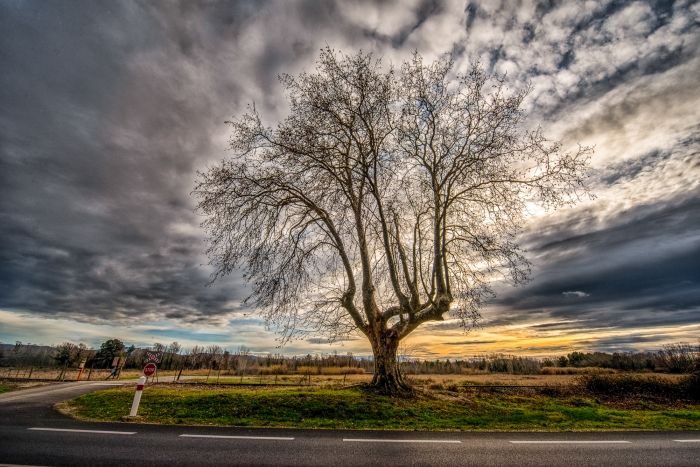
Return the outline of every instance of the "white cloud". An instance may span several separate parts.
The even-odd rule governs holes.
[[[591,295],[587,293],[582,291],[564,291],[566,292],[562,292],[562,295],[569,297],[582,298],[590,296]]]

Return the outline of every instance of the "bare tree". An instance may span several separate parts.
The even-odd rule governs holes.
[[[250,349],[243,345],[241,345],[234,354],[235,358],[236,365],[236,369],[240,372],[240,382],[243,383],[243,377],[247,367],[250,354]]]
[[[562,153],[560,144],[547,141],[538,130],[524,131],[521,105],[528,91],[509,91],[501,77],[488,76],[476,65],[465,75],[457,74],[448,55],[427,66],[417,53],[398,70],[386,68],[369,54],[340,55],[327,48],[321,52],[315,72],[280,78],[289,96],[290,114],[273,128],[265,126],[254,106],[243,116],[231,122],[233,157],[200,174],[194,191],[209,237],[208,255],[216,269],[215,278],[242,267],[253,288],[248,300],[258,306],[266,320],[286,338],[323,331],[332,339],[359,330],[371,343],[375,363],[373,385],[385,393],[409,391],[396,362],[397,343],[423,323],[444,319],[449,310],[468,328],[478,320],[480,308],[492,293],[488,283],[504,275],[516,284],[528,278],[528,264],[515,241],[530,202],[552,208],[576,201],[583,190],[583,179],[590,148]]]
[[[700,347],[696,347],[688,343],[677,343],[673,344],[664,345],[658,354],[663,366],[669,371],[673,373],[690,373],[696,368],[696,362],[700,360]]]
[[[190,368],[194,370],[200,369],[206,360],[205,353],[205,347],[196,345],[190,350]]]
[[[208,362],[208,370],[206,382],[208,382],[210,374],[213,369],[217,369],[217,383],[218,381],[218,375],[220,375],[221,367],[221,361],[223,357],[224,350],[218,345],[211,345],[207,348]]]
[[[167,367],[164,363],[164,369],[173,369],[173,363],[175,359],[176,355],[178,355],[182,347],[177,341],[173,341],[170,345],[167,346],[166,351],[166,355],[168,356]]]
[[[417,355],[421,349],[420,345],[406,339],[401,341],[397,349],[397,357],[402,375],[405,375],[416,372],[413,368],[418,360]]]

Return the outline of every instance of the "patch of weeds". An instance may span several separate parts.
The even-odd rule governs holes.
[[[10,383],[6,383],[2,382],[4,383],[0,383],[0,394],[7,392],[9,392],[17,389],[18,385]]]

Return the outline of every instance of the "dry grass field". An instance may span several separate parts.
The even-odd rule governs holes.
[[[507,385],[530,386],[564,386],[573,384],[577,382],[581,375],[577,374],[561,375],[539,374],[541,375],[518,375],[498,373],[483,373],[485,374],[462,375],[412,375],[408,377],[413,381],[420,382],[426,381],[447,384],[453,383],[461,385]],[[674,381],[684,377],[684,375],[675,375],[663,373],[657,373],[645,372],[643,373],[624,373],[631,375],[638,375],[644,377],[658,377],[667,378]]]
[[[582,375],[516,375],[496,373],[462,375],[456,374],[440,375],[436,374],[418,375],[408,375],[409,381],[413,384],[420,386],[440,385],[447,386],[451,385],[466,386],[476,385],[531,386],[567,386],[576,384]],[[216,373],[212,373],[207,380],[206,374],[197,376],[183,373],[182,382],[191,383],[230,384],[306,385],[319,386],[347,386],[370,382],[372,374],[324,375],[263,375],[239,376],[221,375],[217,378]],[[675,381],[684,376],[648,372],[646,373],[625,373],[645,377],[660,377]],[[161,377],[160,382],[168,382],[168,377]]]
[[[369,373],[359,374],[355,373],[343,374],[310,374],[306,372],[300,374],[284,375],[262,374],[239,376],[228,372],[203,369],[182,371],[180,382],[187,383],[276,385],[348,386],[369,382],[373,376]],[[459,386],[482,385],[527,386],[568,386],[576,383],[585,371],[580,371],[575,374],[557,374],[519,375],[499,373],[451,374],[433,374],[407,375],[408,380],[419,386],[442,385],[446,386],[454,384]],[[0,372],[0,379],[7,378],[17,381],[17,378],[27,379],[31,375],[31,380],[57,380],[60,374],[60,370],[2,368]],[[81,380],[105,380],[110,374],[110,370],[87,370],[81,374]],[[165,383],[174,382],[179,372],[175,370],[161,371],[152,380],[156,382]],[[655,376],[676,380],[683,376],[661,373],[644,372],[646,373],[624,373],[645,376]],[[142,373],[134,369],[121,371],[120,379],[137,379]],[[75,381],[78,376],[78,370],[67,370],[64,375],[63,381]]]

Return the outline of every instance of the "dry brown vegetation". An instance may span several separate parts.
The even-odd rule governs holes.
[[[462,375],[413,375],[407,376],[411,383],[419,387],[439,389],[446,388],[455,385],[460,387],[469,386],[534,386],[569,387],[578,384],[582,376],[574,374],[550,375],[516,375],[493,373]],[[209,377],[208,383],[233,384],[283,384],[287,385],[294,384],[317,386],[349,386],[370,382],[372,374],[320,374],[316,373],[296,375],[273,375],[241,376],[226,375],[222,373],[218,379],[215,374]],[[684,375],[677,375],[658,373],[642,373],[627,373],[638,378],[662,378],[671,381],[679,381]],[[206,381],[206,374],[193,378],[188,372],[188,378],[182,382],[191,384],[202,383]]]
[[[540,371],[541,374],[546,375],[577,375],[600,374],[610,374],[617,373],[618,371],[610,368],[590,367],[543,367]]]
[[[202,382],[230,384],[275,384],[352,385],[371,381],[372,375],[359,368],[353,367],[329,367],[299,366],[294,374],[285,374],[285,368],[261,367],[259,374],[241,376],[229,371],[212,371],[205,369],[183,371],[181,377],[182,382]],[[590,375],[615,373],[615,370],[595,368],[545,368],[542,375],[517,375],[502,373],[440,374],[408,375],[407,378],[413,383],[420,386],[435,384],[447,386],[451,384],[465,385],[548,386],[565,386],[575,384],[582,375]],[[31,374],[31,380],[57,380],[60,370],[35,370]],[[81,380],[87,380],[90,374],[90,380],[105,380],[110,374],[110,370],[93,370],[91,374],[87,369],[81,376]],[[4,369],[0,372],[0,378],[27,378],[30,370]],[[665,373],[638,372],[629,375],[638,375],[643,378],[648,377],[663,378],[674,381],[684,376]],[[178,371],[173,370],[161,371],[156,375],[159,382],[173,382],[177,377]],[[137,370],[123,370],[119,379],[134,379],[140,376],[141,372]],[[76,381],[78,370],[72,370],[65,373],[65,381]]]

